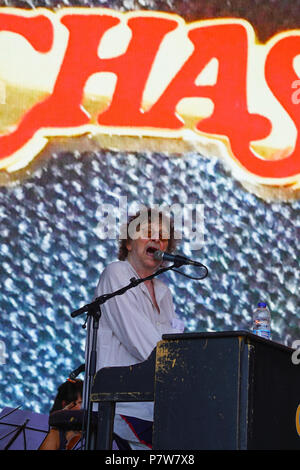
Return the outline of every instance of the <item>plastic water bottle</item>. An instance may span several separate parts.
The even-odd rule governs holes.
[[[266,303],[260,302],[257,306],[253,313],[253,330],[254,334],[267,339],[271,339],[271,316],[270,311]]]

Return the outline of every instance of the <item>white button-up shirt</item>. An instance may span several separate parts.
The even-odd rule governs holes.
[[[101,315],[99,326],[97,344],[97,370],[104,367],[115,366],[129,366],[143,361],[147,359],[163,334],[183,332],[184,323],[175,315],[171,292],[167,286],[157,278],[153,278],[153,282],[156,299],[160,312],[156,308],[153,303],[148,289],[144,283],[127,290],[125,294],[116,296],[110,299],[101,306]],[[128,260],[114,262],[107,266],[101,275],[96,291],[95,296],[98,297],[104,294],[112,293],[129,284],[132,277],[140,278]],[[136,417],[147,420],[153,420],[153,403],[145,402],[137,402],[129,403],[116,403],[116,413]]]

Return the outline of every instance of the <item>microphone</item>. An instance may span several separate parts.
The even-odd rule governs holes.
[[[158,250],[154,252],[154,259],[163,261],[167,261],[172,262],[176,264],[182,264],[198,266],[204,266],[200,263],[192,260],[181,255],[175,255],[159,250]]]
[[[80,366],[70,373],[69,378],[69,379],[74,380],[81,372],[85,371],[85,364],[81,364]]]

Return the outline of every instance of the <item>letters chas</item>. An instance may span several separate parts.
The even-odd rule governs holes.
[[[42,132],[44,137],[48,135],[61,135],[63,129],[79,134],[81,129],[90,123],[90,116],[82,105],[83,93],[86,82],[94,73],[109,72],[116,75],[116,84],[112,97],[106,108],[97,115],[97,127],[108,129],[134,129],[137,136],[142,129],[152,130],[154,136],[156,130],[167,130],[175,135],[184,129],[184,120],[176,113],[176,107],[182,98],[195,97],[207,98],[213,101],[213,111],[210,116],[196,122],[194,130],[197,134],[226,141],[229,153],[233,164],[263,182],[278,184],[296,183],[300,173],[300,141],[299,136],[300,106],[291,99],[292,85],[298,78],[293,67],[293,60],[300,52],[300,31],[291,31],[277,36],[269,49],[265,61],[265,81],[272,93],[288,114],[297,129],[297,138],[293,149],[288,156],[275,160],[263,158],[252,150],[250,143],[267,137],[273,128],[269,117],[249,112],[247,100],[248,52],[254,37],[251,25],[243,20],[222,20],[194,22],[188,25],[177,15],[149,12],[119,13],[105,9],[64,9],[59,14],[42,9],[29,13],[22,10],[2,8],[0,12],[0,30],[16,33],[22,36],[38,54],[45,54],[52,49],[57,20],[68,30],[68,39],[52,93],[26,111],[12,132],[0,136],[0,160],[4,161],[30,142]],[[147,111],[142,111],[141,106],[143,94],[162,41],[177,28],[184,28],[187,36],[193,47],[189,56],[166,86],[163,92]],[[98,53],[99,45],[106,32],[124,21],[130,30],[131,37],[126,51],[116,57],[101,58]],[[200,85],[195,83],[198,75],[212,58],[218,59],[218,72],[216,82],[211,85]]]

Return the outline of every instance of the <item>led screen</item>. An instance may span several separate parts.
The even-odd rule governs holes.
[[[260,82],[262,87],[279,91],[275,105],[265,113],[275,127],[273,144],[265,143],[266,160],[272,163],[275,173],[255,174],[254,170],[241,171],[243,153],[238,144],[255,135],[256,127],[248,133],[246,121],[235,101],[214,102],[215,112],[225,112],[227,131],[224,157],[216,141],[217,129],[205,130],[207,141],[198,143],[197,134],[160,131],[144,126],[142,132],[134,121],[131,132],[112,131],[109,125],[95,136],[90,130],[56,123],[56,130],[38,136],[29,149],[25,141],[4,159],[0,171],[0,235],[1,285],[0,298],[1,406],[21,407],[40,413],[48,413],[58,386],[84,361],[85,336],[84,317],[71,318],[72,312],[91,301],[101,272],[107,264],[117,259],[118,244],[116,238],[102,235],[103,223],[108,220],[106,209],[110,207],[112,219],[119,223],[121,202],[126,200],[128,211],[133,213],[140,205],[177,207],[190,215],[194,231],[184,232],[177,251],[203,263],[210,270],[207,278],[197,282],[172,271],[164,277],[172,291],[177,314],[185,323],[185,331],[251,330],[252,312],[260,300],[268,303],[272,317],[272,340],[289,345],[300,337],[299,312],[299,173],[296,159],[284,168],[278,164],[297,144],[297,79],[300,75],[299,56],[294,59],[294,73],[282,73],[282,80],[286,77],[291,100],[294,92],[293,114],[284,98],[270,70],[268,84]],[[44,7],[53,14],[71,6],[104,7],[112,14],[120,15],[130,11],[159,12],[177,14],[183,23],[224,18],[242,19],[252,28],[263,55],[276,70],[276,56],[263,47],[272,38],[286,32],[292,30],[300,35],[300,11],[296,1],[267,1],[260,5],[249,2],[150,1],[65,2],[36,0],[28,2],[0,1],[3,13],[12,7],[27,15],[37,7]],[[56,71],[42,86],[37,76],[44,77],[42,64],[34,82],[21,57],[12,54],[10,66],[4,63],[4,45],[14,44],[17,52],[21,40],[13,31],[0,40],[0,76],[1,94],[0,115],[1,137],[15,131],[24,115],[37,103],[52,92]],[[99,103],[94,95],[97,85],[91,77],[86,85],[86,108],[94,117]],[[264,105],[258,88],[249,80],[249,93],[262,116]],[[64,119],[76,117],[62,93],[60,105]],[[262,136],[252,139],[262,141],[267,132],[266,116],[256,123]],[[202,102],[201,113],[213,113],[211,101]],[[228,82],[222,93],[230,95],[238,82]],[[127,117],[130,109],[116,102],[121,116]],[[279,132],[283,114],[290,134]],[[63,29],[55,25],[59,41],[67,40]],[[198,276],[194,268],[182,268],[189,275]],[[133,86],[128,79],[128,94],[134,94]],[[66,97],[72,95],[67,86],[62,89]],[[270,154],[272,145],[282,152]],[[251,72],[260,81],[255,65]],[[181,113],[189,113],[188,102]],[[139,77],[139,60],[134,64]],[[54,42],[59,52],[61,43]],[[14,61],[20,64],[14,69]]]

